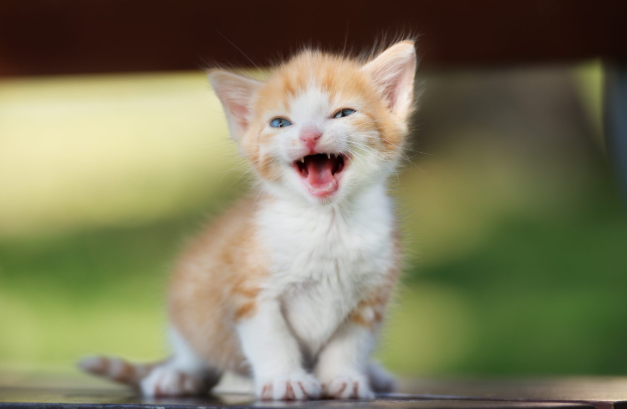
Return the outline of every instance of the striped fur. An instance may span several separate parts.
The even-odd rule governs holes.
[[[105,378],[118,383],[126,384],[133,387],[139,387],[140,382],[149,374],[152,369],[162,363],[160,362],[146,364],[132,363],[124,359],[118,357],[96,356],[90,356],[82,359],[78,364],[79,368],[84,371],[93,375]]]

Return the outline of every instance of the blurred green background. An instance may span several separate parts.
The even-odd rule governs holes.
[[[421,102],[407,162],[393,181],[392,191],[398,200],[408,250],[404,280],[383,335],[378,357],[394,371],[405,376],[627,374],[627,299],[627,222],[625,208],[605,153],[602,120],[603,68],[594,60],[582,65],[421,73]],[[248,184],[243,163],[229,139],[221,109],[202,72],[166,74],[7,79],[0,81],[0,371],[72,371],[75,360],[84,354],[107,353],[139,360],[158,359],[166,354],[163,293],[169,270],[178,252],[199,227],[241,194]]]

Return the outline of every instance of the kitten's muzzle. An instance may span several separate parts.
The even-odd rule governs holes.
[[[301,158],[292,164],[311,194],[319,198],[325,198],[330,196],[338,190],[340,180],[349,161],[349,156],[339,153],[319,153],[312,155],[308,155]]]

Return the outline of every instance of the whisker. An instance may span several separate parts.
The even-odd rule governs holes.
[[[237,50],[246,58],[247,58],[250,63],[258,70],[261,71],[261,68],[245,53],[237,46],[218,30],[216,30],[220,36],[221,36]]]

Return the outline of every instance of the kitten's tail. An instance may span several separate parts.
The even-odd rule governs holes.
[[[161,364],[162,362],[149,363],[147,364],[133,363],[117,357],[94,356],[84,358],[78,362],[78,367],[85,372],[93,375],[102,377],[116,382],[126,384],[137,388],[142,379],[148,375],[153,368]]]

